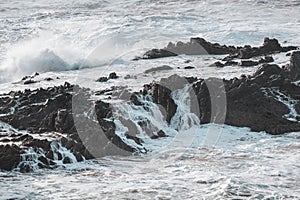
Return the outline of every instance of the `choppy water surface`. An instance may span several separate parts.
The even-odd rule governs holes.
[[[66,169],[59,169],[48,171],[42,170],[32,174],[6,173],[1,173],[0,192],[1,198],[56,199],[92,199],[96,198],[103,199],[203,199],[300,199],[299,168],[300,150],[299,133],[293,133],[277,137],[272,137],[264,134],[250,132],[246,129],[236,128],[226,126],[215,148],[205,148],[201,146],[188,149],[170,149],[166,151],[154,152],[144,156],[128,157],[109,157],[84,163],[65,165]],[[203,130],[207,129],[206,125]]]
[[[283,44],[300,45],[300,5],[298,0],[276,1],[249,0],[245,1],[236,0],[192,1],[185,0],[175,1],[151,1],[125,0],[112,2],[83,0],[65,1],[35,1],[1,0],[0,5],[0,83],[1,93],[14,89],[46,87],[63,83],[67,81],[93,88],[109,87],[113,85],[125,85],[137,91],[144,84],[170,75],[174,72],[165,72],[147,76],[143,74],[144,70],[166,64],[174,68],[176,73],[188,76],[193,75],[206,78],[212,76],[229,78],[253,72],[254,68],[244,68],[234,67],[218,69],[207,66],[214,61],[212,57],[198,56],[193,57],[185,56],[165,59],[133,62],[132,58],[150,48],[164,46],[170,41],[186,40],[190,37],[201,36],[213,42],[237,45],[260,45],[265,36],[278,38]],[[108,157],[88,162],[66,165],[54,170],[39,170],[33,173],[24,174],[16,172],[0,172],[0,199],[129,199],[300,199],[300,133],[291,133],[280,136],[270,136],[263,133],[254,133],[245,128],[224,127],[220,137],[215,146],[206,147],[203,143],[209,126],[198,126],[199,130],[191,146],[182,148],[179,144],[167,149],[159,148],[173,141],[173,137],[164,138],[160,143],[146,143],[149,147],[153,146],[153,152],[145,155],[126,157]],[[42,72],[41,79],[48,77],[61,78],[52,82],[41,82],[28,86],[13,83],[22,77],[37,71]],[[135,75],[137,79],[121,79],[103,84],[93,82],[96,78],[114,71],[123,77],[127,74]],[[189,71],[176,68],[185,66],[186,59],[191,59],[197,69]],[[284,54],[275,57],[278,64],[287,63],[288,59]]]

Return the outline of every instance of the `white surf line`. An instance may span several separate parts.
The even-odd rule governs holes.
[[[300,87],[300,80],[296,81],[291,83],[295,85],[299,87]]]
[[[266,96],[271,97],[287,106],[290,111],[289,113],[284,115],[283,118],[284,118],[290,121],[299,122],[297,118],[298,117],[300,117],[300,114],[298,114],[295,107],[299,101],[294,99],[289,96],[284,94],[285,93],[280,92],[279,88],[262,88],[262,90]]]

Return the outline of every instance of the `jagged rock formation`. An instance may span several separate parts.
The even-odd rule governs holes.
[[[113,155],[128,154],[137,150],[123,142],[121,138],[115,134],[115,124],[111,121],[107,119],[111,117],[111,109],[109,104],[101,101],[91,102],[89,99],[89,91],[66,83],[65,85],[46,89],[30,90],[26,90],[23,92],[11,92],[0,97],[0,121],[4,122],[19,130],[27,130],[26,134],[16,132],[12,129],[8,131],[2,131],[0,135],[0,169],[10,170],[18,166],[21,171],[31,171],[26,165],[19,165],[21,161],[21,157],[30,149],[42,155],[38,159],[38,163],[39,167],[55,167],[57,161],[61,160],[64,163],[69,163],[73,156],[78,161],[80,161],[106,155]],[[58,152],[58,148],[64,148],[74,155],[65,157]],[[91,108],[95,110],[94,119],[85,115]],[[129,139],[136,139],[133,135]],[[39,137],[42,133],[43,137]],[[93,147],[97,148],[94,151]]]
[[[168,136],[163,130],[150,128],[147,119],[143,119],[136,124],[126,118],[119,117],[120,122],[129,129],[124,134],[125,140],[131,140],[138,145],[134,147],[125,142],[116,132],[116,126],[112,108],[110,104],[99,100],[91,100],[91,90],[65,83],[65,85],[45,89],[27,90],[23,92],[12,92],[0,96],[0,122],[11,125],[7,127],[0,127],[0,170],[10,170],[17,168],[22,172],[32,171],[32,162],[39,168],[54,168],[60,163],[64,164],[110,155],[129,155],[135,152],[148,151],[142,146],[143,140],[137,136],[138,128],[146,133],[150,138],[155,139]],[[148,59],[175,55],[183,53],[190,54],[199,54],[208,52],[210,54],[231,54],[222,60],[227,63],[219,63],[220,67],[226,65],[237,65],[236,58],[245,59],[260,56],[264,56],[258,61],[252,62],[243,60],[244,66],[252,65],[258,63],[263,65],[250,76],[244,76],[227,80],[212,78],[206,80],[193,77],[187,78],[176,75],[161,79],[159,83],[153,83],[145,85],[143,90],[133,94],[126,92],[132,104],[136,106],[145,106],[145,110],[149,109],[138,99],[139,95],[146,96],[150,95],[153,102],[159,105],[167,123],[170,123],[178,108],[171,93],[190,84],[193,95],[190,100],[192,108],[199,108],[192,111],[199,117],[202,124],[211,123],[221,123],[241,127],[249,127],[254,131],[265,131],[271,134],[280,134],[295,131],[300,131],[300,90],[299,86],[300,72],[300,51],[291,52],[290,64],[283,67],[273,64],[265,64],[273,62],[273,58],[267,55],[272,53],[290,51],[297,47],[282,47],[276,39],[270,39],[266,38],[264,44],[260,47],[240,47],[224,46],[210,43],[200,38],[194,38],[188,43],[169,44],[166,49],[151,51],[144,58]],[[149,72],[150,73],[160,70],[171,69],[167,65]],[[98,92],[97,95],[107,94],[114,88]],[[113,72],[107,79],[114,79],[119,77]],[[32,156],[33,151],[36,156]]]
[[[275,53],[286,52],[298,49],[295,46],[283,47],[279,44],[278,40],[276,39],[265,38],[262,46],[258,47],[252,47],[249,45],[245,45],[244,47],[240,47],[221,45],[217,43],[211,43],[202,38],[191,38],[189,42],[186,43],[182,42],[177,42],[176,44],[170,43],[165,48],[161,49],[153,49],[148,51],[140,58],[135,59],[151,59],[175,56],[182,54],[191,55],[204,55],[208,54],[215,55],[224,55],[229,54],[229,56],[225,57],[223,61],[229,61],[236,58],[243,59],[249,59],[254,57],[263,56]]]
[[[217,123],[224,123],[230,125],[241,127],[249,127],[254,131],[265,131],[271,134],[279,134],[296,131],[300,131],[300,87],[293,82],[299,80],[300,61],[299,57],[300,51],[292,52],[290,65],[281,68],[277,65],[273,65],[265,64],[255,72],[252,76],[230,79],[231,80],[207,79],[208,80],[190,78],[185,81],[192,83],[192,87],[197,97],[197,101],[199,108],[199,118],[203,124],[212,122]],[[166,79],[163,79],[162,83],[155,83],[145,86],[144,93],[148,93],[152,95],[155,102],[164,107],[166,111],[167,119],[171,119],[176,111],[176,106],[171,97],[171,93],[177,86],[173,86],[184,82],[181,77],[176,76],[172,76]],[[226,109],[217,107],[220,105],[212,105],[212,96],[219,97],[215,93],[225,93],[226,97]],[[211,120],[223,114],[227,116],[220,122]],[[217,83],[215,88],[213,84],[222,81],[224,84],[224,90],[220,89]],[[215,116],[212,116],[212,106],[216,107]],[[180,89],[186,84],[181,84]]]

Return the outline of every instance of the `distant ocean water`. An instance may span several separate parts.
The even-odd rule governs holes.
[[[170,71],[150,76],[141,75],[145,70],[155,66],[168,65],[174,67],[187,65],[182,61],[192,58],[187,56],[157,60],[133,62],[133,58],[154,47],[161,48],[167,45],[169,41],[186,41],[191,37],[203,37],[209,41],[229,45],[261,45],[265,37],[275,37],[287,45],[300,45],[300,2],[296,0],[281,1],[243,0],[213,1],[172,0],[156,1],[150,0],[142,1],[134,0],[96,1],[82,0],[64,1],[2,0],[0,4],[0,83],[1,93],[28,88],[48,87],[61,84],[66,81],[94,89],[105,88],[114,85],[125,85],[137,92],[146,83],[171,75]],[[255,133],[246,128],[240,128],[225,126],[220,139],[214,148],[203,148],[196,143],[204,139],[201,135],[195,138],[195,145],[188,149],[171,149],[165,152],[156,151],[148,155],[127,157],[109,157],[92,161],[66,165],[54,170],[40,170],[27,174],[16,172],[0,172],[0,199],[168,199],[300,199],[300,133],[291,133],[280,136],[271,136],[264,133]],[[243,68],[237,67],[218,69],[206,67],[214,60],[202,56],[193,58],[200,63],[197,73],[177,69],[177,72],[187,76],[195,75],[203,78],[214,76],[226,78],[252,73],[255,68]],[[109,82],[104,86],[94,82],[98,77],[109,74],[112,70],[123,76],[128,74],[139,77],[134,80],[117,80],[113,83]],[[39,71],[41,80],[50,76],[55,80],[51,82],[40,82],[31,86],[16,84],[23,76],[29,75]],[[281,65],[289,61],[285,55],[279,55],[276,62]],[[207,131],[208,127],[201,125],[201,132]],[[156,150],[158,144],[148,143]]]

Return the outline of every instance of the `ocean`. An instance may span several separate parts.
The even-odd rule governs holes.
[[[296,0],[279,1],[249,0],[204,0],[200,1],[188,0],[144,0],[116,0],[112,1],[68,0],[0,0],[0,94],[21,90],[52,87],[68,82],[96,91],[112,87],[125,87],[132,92],[141,90],[144,84],[148,84],[174,74],[204,78],[215,77],[227,79],[253,73],[259,66],[249,67],[231,66],[220,68],[210,66],[221,56],[203,55],[192,56],[188,55],[149,60],[132,60],[151,48],[164,48],[169,42],[188,41],[192,37],[202,37],[211,42],[216,43],[239,46],[249,45],[258,46],[262,44],[265,37],[276,38],[284,45],[300,45],[300,1]],[[148,107],[155,113],[147,118],[159,127],[166,127],[171,136],[155,140],[145,140],[145,147],[149,153],[127,156],[107,156],[97,159],[64,164],[54,169],[36,169],[28,174],[16,171],[0,171],[0,199],[275,199],[300,199],[300,131],[274,136],[262,132],[253,132],[249,128],[215,124],[201,125],[199,119],[185,110],[188,102],[184,89],[177,94],[178,105],[182,112],[177,114],[188,120],[179,122],[174,119],[170,126],[165,123],[154,104]],[[120,104],[120,99],[111,99],[120,110],[129,111],[126,116],[133,121],[137,118],[147,115],[144,110],[136,110],[132,107]],[[94,81],[99,77],[106,76],[113,72],[122,78],[103,83]],[[24,85],[19,82],[24,76],[39,73],[34,84]],[[283,65],[289,63],[289,58],[283,53],[274,55],[276,65]],[[164,65],[170,66],[174,69],[147,74],[145,70]],[[218,129],[218,134],[211,144],[205,140],[210,129]],[[124,127],[117,122],[117,133],[123,138]],[[1,122],[1,131],[12,129],[10,125]],[[191,132],[195,133],[190,142],[183,138]],[[187,65],[194,66],[193,70],[184,70]],[[50,77],[53,81],[43,81]]]

